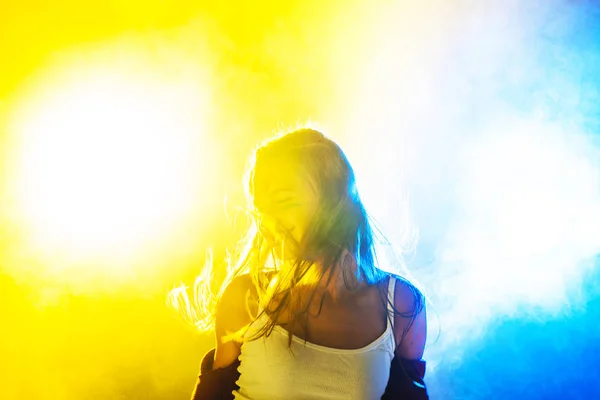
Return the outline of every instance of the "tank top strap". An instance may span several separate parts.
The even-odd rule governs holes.
[[[387,310],[392,330],[394,329],[395,311],[394,313],[395,293],[395,289],[396,279],[394,276],[390,275],[388,287],[387,304]]]

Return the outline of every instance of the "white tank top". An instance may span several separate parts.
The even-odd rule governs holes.
[[[271,335],[243,343],[241,348],[238,385],[240,390],[232,392],[236,400],[335,400],[359,400],[380,399],[384,392],[388,382],[391,362],[394,356],[395,344],[392,307],[396,279],[391,276],[388,291],[388,312],[392,317],[388,318],[385,332],[373,342],[359,349],[335,349],[311,343],[296,336],[292,336],[292,347],[288,348],[288,333],[282,326],[275,326]],[[264,313],[251,327],[248,333],[252,334],[268,316]]]

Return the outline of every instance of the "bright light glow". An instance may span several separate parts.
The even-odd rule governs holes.
[[[19,212],[31,240],[36,248],[62,255],[61,261],[99,259],[117,261],[130,260],[154,242],[166,238],[169,228],[186,220],[199,205],[202,169],[200,164],[214,155],[207,140],[202,138],[204,101],[195,85],[160,81],[150,77],[96,69],[92,71],[70,71],[77,78],[54,80],[52,85],[39,90],[18,113],[13,132],[18,139],[13,176]]]

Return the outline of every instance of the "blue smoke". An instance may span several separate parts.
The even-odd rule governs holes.
[[[345,139],[350,159],[356,164],[358,182],[368,205],[388,236],[399,243],[407,238],[406,204],[402,202],[403,187],[410,193],[410,210],[421,237],[415,252],[406,255],[410,273],[430,297],[430,334],[426,357],[429,363],[428,384],[433,399],[600,399],[600,328],[596,325],[600,312],[600,101],[600,4],[582,1],[472,2],[453,4],[453,11],[434,18],[425,9],[419,17],[426,21],[410,34],[399,35],[397,26],[410,22],[400,8],[383,23],[386,34],[375,54],[358,113],[348,129],[352,135]]]

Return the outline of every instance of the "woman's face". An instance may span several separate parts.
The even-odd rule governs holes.
[[[305,171],[296,164],[288,162],[282,162],[265,167],[260,174],[255,176],[255,185],[254,204],[259,214],[259,229],[275,250],[277,256],[282,259],[295,259],[298,255],[298,245],[302,240],[310,223],[318,208],[318,194]]]

